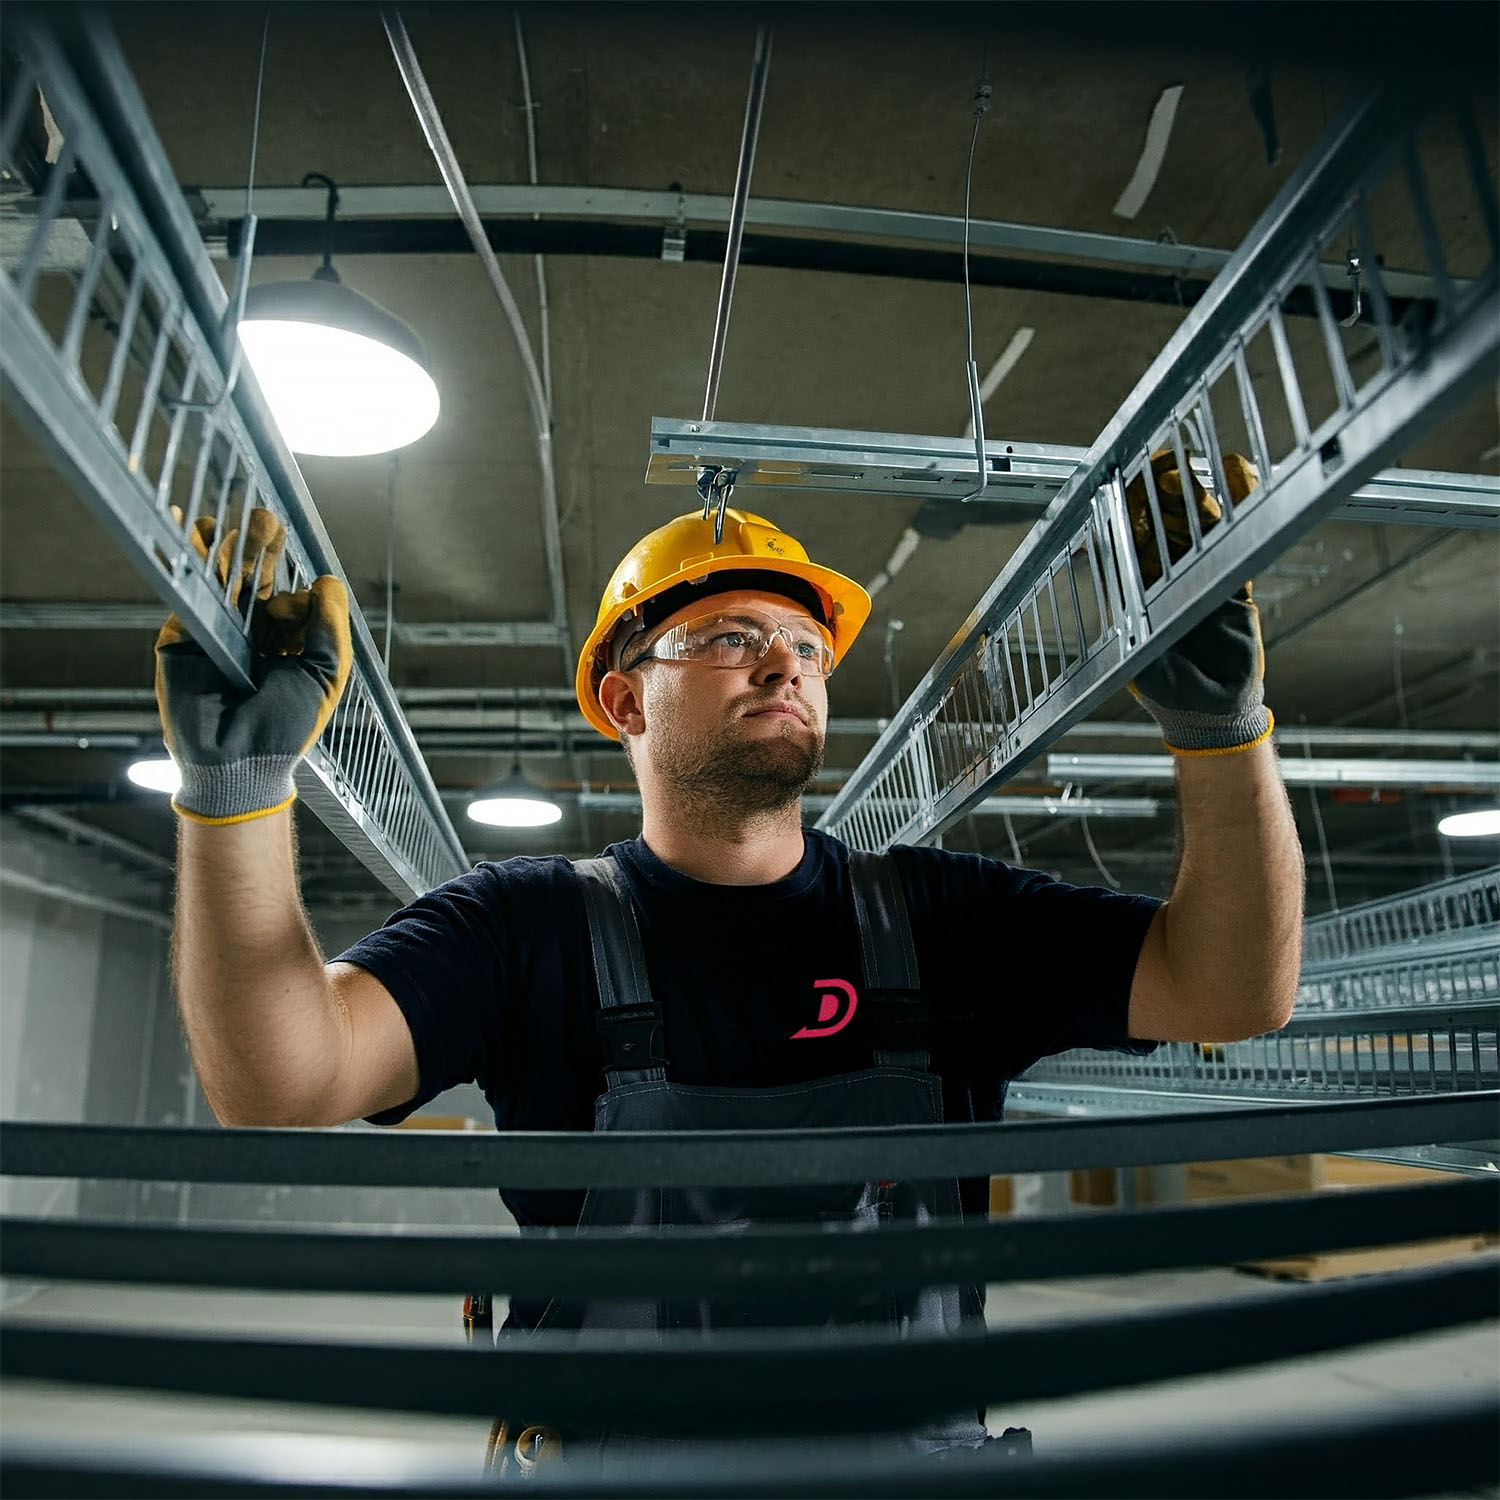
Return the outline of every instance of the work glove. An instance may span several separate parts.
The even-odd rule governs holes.
[[[255,598],[250,630],[252,689],[232,684],[193,639],[174,612],[156,639],[156,696],[166,745],[182,776],[172,805],[178,814],[203,824],[234,824],[278,812],[294,800],[293,771],[327,725],[347,683],[352,661],[348,598],[343,582],[329,574],[317,578],[308,589],[276,594],[273,581],[286,538],[280,521],[266,508],[252,510],[232,600],[237,609],[249,589]],[[188,535],[197,553],[207,562],[212,552],[220,583],[228,580],[237,548],[238,530],[231,531],[214,551],[214,520],[200,517]]]
[[[1263,698],[1264,652],[1258,611],[1248,582],[1138,675],[1129,688],[1160,727],[1168,750],[1181,755],[1214,755],[1234,753],[1259,744],[1269,736],[1275,721]],[[1169,560],[1178,561],[1192,546],[1182,479],[1174,449],[1166,448],[1151,455],[1152,474],[1161,512]],[[1143,475],[1126,487],[1126,505],[1144,585],[1150,587],[1163,573]],[[1226,454],[1223,462],[1231,500],[1238,506],[1259,482],[1253,466],[1239,454]],[[1186,491],[1195,507],[1201,533],[1222,520],[1221,503],[1188,471]]]

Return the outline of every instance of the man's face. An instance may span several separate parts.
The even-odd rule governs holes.
[[[638,681],[645,728],[632,745],[668,785],[728,802],[747,811],[770,811],[793,803],[809,788],[822,764],[827,717],[826,677],[807,675],[784,635],[775,635],[766,654],[748,667],[721,668],[690,661],[648,661],[629,674]],[[707,597],[669,616],[645,639],[651,644],[674,625],[710,614],[730,615],[745,608],[780,621],[813,619],[804,607],[779,595],[742,590]]]

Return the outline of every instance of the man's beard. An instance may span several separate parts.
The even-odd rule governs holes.
[[[735,734],[732,724],[714,736],[690,735],[670,720],[658,724],[652,759],[658,773],[679,794],[702,808],[754,814],[777,811],[792,805],[810,789],[823,765],[824,736],[788,723],[774,736],[751,739]]]

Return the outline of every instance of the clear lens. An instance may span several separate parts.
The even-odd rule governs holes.
[[[753,665],[768,653],[771,642],[779,633],[799,662],[799,671],[808,676],[826,676],[832,671],[834,654],[829,633],[811,618],[778,619],[755,611],[737,611],[726,614],[707,615],[672,627],[656,640],[649,655],[660,660],[688,661],[719,668],[740,668]]]

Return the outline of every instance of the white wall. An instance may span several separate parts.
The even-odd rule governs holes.
[[[83,898],[72,902],[0,882],[0,1119],[129,1125],[215,1125],[186,1053],[170,981],[166,882],[145,881],[108,859],[7,818],[0,821],[0,868],[23,880],[67,889]],[[7,1179],[0,1183],[0,1212],[203,1222],[282,1222],[423,1227],[450,1224],[508,1227],[511,1222],[495,1192],[150,1183],[145,1184]],[[489,1109],[476,1087],[449,1091],[423,1113],[471,1116],[489,1125]],[[314,921],[327,953],[337,953],[374,924]],[[85,905],[91,898],[138,910],[138,918]]]

